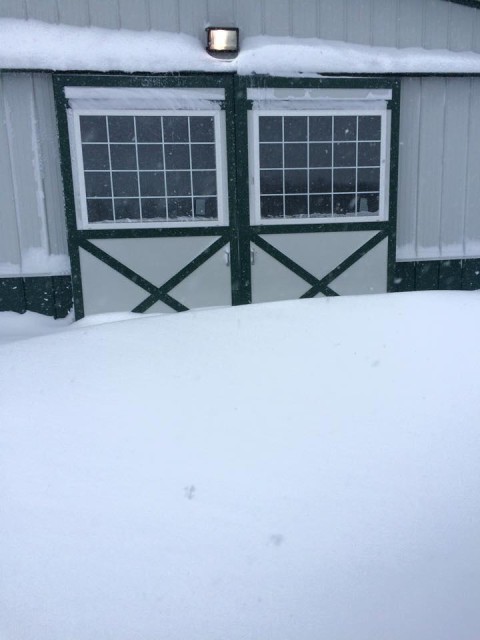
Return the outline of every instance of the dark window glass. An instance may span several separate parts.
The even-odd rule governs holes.
[[[356,140],[356,116],[334,116],[334,141],[344,141]]]
[[[195,218],[206,218],[213,219],[218,217],[217,215],[216,198],[194,197],[194,206]]]
[[[191,181],[190,172],[167,172],[166,176],[167,184],[167,196],[191,196]]]
[[[192,169],[215,169],[216,165],[215,148],[214,144],[197,144],[191,146],[191,151]]]
[[[307,141],[307,117],[303,116],[286,116],[284,119],[284,141]]]
[[[158,144],[142,144],[137,146],[139,169],[150,170],[163,169],[163,146]]]
[[[142,197],[151,196],[165,196],[164,172],[151,172],[140,172],[139,176],[140,178],[140,189]]]
[[[173,170],[190,169],[190,162],[189,145],[185,144],[179,144],[177,145],[165,144],[165,157],[166,169]]]
[[[120,145],[118,144],[112,144],[110,147],[112,169],[121,170],[136,170],[137,166],[136,157],[136,150],[135,145],[125,144]]]
[[[80,125],[82,142],[107,142],[106,116],[80,116]]]
[[[374,142],[372,143],[358,143],[358,166],[380,166],[380,143]]]
[[[333,173],[333,192],[344,192],[351,191],[355,190],[355,176],[356,172],[355,169],[336,169]]]
[[[189,139],[188,134],[188,117],[184,116],[163,116],[163,122],[164,142],[188,142]]]
[[[355,143],[334,143],[334,166],[339,167],[352,167],[356,166],[356,156],[357,152]]]
[[[191,198],[168,198],[168,214],[169,218],[173,219],[178,218],[192,218],[192,203]]]
[[[142,206],[142,217],[144,220],[161,219],[166,219],[166,202],[164,198],[142,198],[141,202]]]
[[[375,168],[369,168],[367,169],[358,169],[357,178],[357,184],[358,182],[357,191],[379,191],[380,187],[380,170]]]
[[[136,172],[112,172],[112,176],[114,196],[119,198],[128,197],[138,197],[138,178]]]
[[[284,145],[285,167],[292,168],[297,168],[295,167],[303,168],[307,167],[307,144],[288,144],[288,143]]]
[[[332,211],[332,195],[314,195],[310,197],[310,217],[320,216],[331,215]]]
[[[193,190],[193,194],[197,196],[211,196],[216,195],[216,173],[212,171],[193,171],[192,174]]]
[[[379,194],[375,193],[363,194],[363,193],[358,195],[357,203],[358,211],[359,215],[364,215],[379,214]]]
[[[283,197],[273,196],[265,196],[261,198],[261,218],[279,218],[283,217]]]
[[[109,160],[108,145],[102,144],[82,144],[84,170],[110,170]]]
[[[332,191],[332,171],[328,169],[310,170],[309,175],[309,189],[310,193],[328,193]]]
[[[276,143],[269,144],[263,143],[260,146],[260,168],[283,168],[283,145]]]
[[[268,170],[260,171],[260,192],[263,194],[278,194],[283,193],[283,171]]]
[[[162,142],[162,125],[160,116],[136,116],[136,122],[137,142]]]
[[[332,141],[332,116],[311,116],[309,119],[309,137],[310,141]]]
[[[349,194],[333,195],[333,213],[335,216],[350,215],[355,212],[355,206],[356,198],[355,194],[349,193]]]
[[[140,212],[139,201],[136,199],[121,199],[117,198],[114,200],[115,208],[115,216],[117,220],[140,220]]]
[[[214,142],[214,119],[210,116],[192,116],[190,119],[190,138],[192,142]]]
[[[88,220],[90,223],[107,222],[113,221],[113,207],[111,199],[107,199],[103,200],[99,199],[92,200],[87,198],[87,208]]]
[[[108,116],[109,138],[110,142],[135,142],[134,120],[133,116]]]
[[[86,197],[107,197],[111,196],[111,187],[110,174],[106,172],[89,172],[84,174],[85,176]]]
[[[278,116],[259,116],[259,138],[260,142],[282,142],[282,118]]]
[[[332,144],[314,144],[309,144],[309,163],[310,167],[332,167]]]
[[[289,170],[285,172],[285,193],[307,193],[307,170]]]
[[[358,121],[358,140],[381,140],[381,116],[359,116]]]
[[[308,197],[303,195],[299,196],[285,196],[285,217],[306,217],[308,212]]]

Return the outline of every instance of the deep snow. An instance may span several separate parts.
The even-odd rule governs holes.
[[[480,636],[480,452],[479,343],[480,293],[437,292],[298,301],[141,318],[96,326],[81,323],[54,335],[2,345],[0,351],[0,636],[1,640],[253,640],[474,640]]]

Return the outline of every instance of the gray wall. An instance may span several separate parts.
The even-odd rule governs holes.
[[[91,25],[111,28],[148,29],[185,32],[200,38],[204,38],[204,27],[208,24],[239,27],[243,36],[266,34],[278,36],[320,37],[367,44],[405,47],[416,46],[480,51],[480,10],[442,0],[0,0],[0,16],[37,19],[76,25]]]

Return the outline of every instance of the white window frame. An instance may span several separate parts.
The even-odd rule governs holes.
[[[317,109],[295,108],[295,101],[290,108],[276,109],[268,107],[264,109],[258,108],[249,112],[249,170],[250,192],[250,220],[252,225],[331,224],[378,222],[387,221],[389,216],[389,165],[390,133],[390,112],[384,108],[363,108],[349,109],[347,100],[345,109]],[[373,116],[381,116],[380,165],[379,211],[377,215],[330,216],[303,217],[293,218],[286,217],[270,218],[261,218],[260,169],[260,163],[259,116],[274,116]],[[359,169],[357,164],[354,169]]]
[[[220,227],[229,225],[226,138],[225,112],[219,109],[115,109],[111,108],[103,109],[69,108],[68,112],[69,134],[72,163],[72,169],[76,208],[77,229],[82,230],[106,230],[133,229]],[[217,206],[218,218],[210,220],[176,221],[172,220],[148,222],[123,220],[110,222],[94,223],[88,221],[85,182],[80,124],[80,116],[97,116],[208,116],[214,119],[216,172],[217,180]]]

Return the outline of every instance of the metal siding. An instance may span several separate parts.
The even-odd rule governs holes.
[[[27,13],[26,9],[25,0],[0,0],[0,16],[5,17],[19,18],[22,19],[27,17]]]
[[[238,26],[240,30],[240,38],[247,36],[256,36],[262,33],[263,26],[262,15],[262,5],[260,0],[235,0],[235,4],[236,26]]]
[[[423,13],[425,2],[416,0],[400,0],[398,10],[398,34],[397,45],[400,47],[415,47],[422,43],[423,29],[423,22],[424,18]]]
[[[287,36],[291,34],[291,29],[290,0],[263,0],[265,16],[265,33],[272,36]]]
[[[88,0],[89,12],[91,23],[94,26],[116,29],[120,29],[120,19],[118,1],[116,0],[103,0],[100,2],[97,0]],[[79,0],[79,2],[84,2],[87,0]]]
[[[479,154],[480,144],[480,119],[477,114],[480,114],[480,79],[475,78],[471,80],[471,93],[469,131],[468,134],[469,144],[468,149],[466,203],[464,236],[465,252],[465,256],[480,256],[480,158]]]
[[[305,0],[297,5],[292,13],[292,35],[297,37],[316,37],[318,28],[317,15],[318,2],[315,0]]]
[[[29,19],[36,19],[54,23],[58,22],[58,8],[56,0],[43,0],[40,2],[37,0],[26,0],[26,6],[27,14]]]
[[[234,0],[207,0],[207,20],[210,26],[235,26],[235,11]]]
[[[439,3],[438,0],[425,0],[425,17],[423,41],[425,47],[431,49],[446,49],[448,45],[449,15],[449,4],[446,2]]]
[[[346,9],[345,0],[337,0],[334,2],[321,2],[320,13],[320,22],[319,35],[323,38],[333,40],[346,40]]]
[[[59,0],[58,4],[59,22],[62,23],[81,26],[88,26],[90,23],[90,19],[88,2],[80,2],[77,0]]]
[[[397,18],[398,4],[397,0],[373,0],[372,12],[372,28],[373,44],[379,46],[391,46],[396,44],[397,40]]]
[[[180,30],[179,11],[179,3],[175,0],[149,0],[150,25],[152,29],[176,32]]]
[[[141,31],[150,29],[150,22],[149,7],[147,4],[147,0],[118,0],[119,6],[119,10],[120,24],[121,28],[137,30]]]
[[[371,44],[372,40],[372,13],[371,0],[349,0],[347,11],[347,41],[363,44]]]
[[[474,17],[472,14],[472,9],[466,6],[449,3],[449,19],[448,42],[448,48],[457,51],[462,51],[471,50],[473,45],[473,31]]]
[[[207,25],[207,4],[206,0],[196,0],[193,2],[190,0],[178,0],[179,6],[180,31],[195,36],[204,42],[205,38],[204,30]]]

